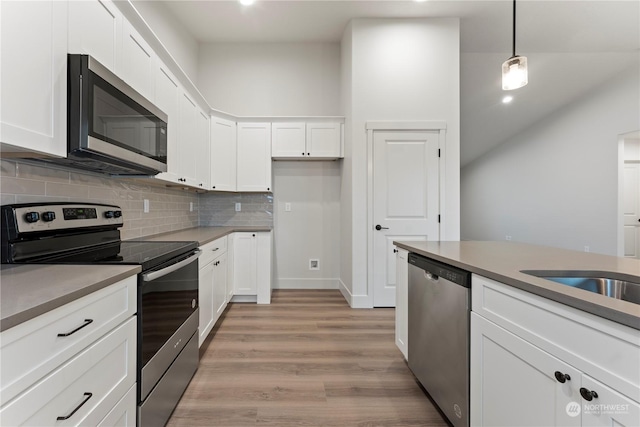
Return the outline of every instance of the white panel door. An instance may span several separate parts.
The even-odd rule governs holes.
[[[252,192],[266,192],[271,191],[271,123],[239,123],[237,129],[237,191]]]
[[[210,188],[214,190],[227,191],[236,191],[236,122],[211,116],[211,158],[210,162],[211,174]]]
[[[184,91],[180,97],[179,110],[179,115],[180,119],[178,129],[178,139],[177,143],[178,159],[178,180],[188,185],[197,186],[196,177],[196,152],[197,124],[198,126],[197,117],[198,111],[196,106],[187,93]]]
[[[66,138],[67,64],[67,2],[55,2],[1,1],[0,6],[1,73],[0,86],[0,142],[29,150],[59,156],[66,156],[67,147]]]
[[[213,299],[214,303],[214,325],[220,317],[227,305],[227,270],[228,266],[227,257],[227,253],[222,253],[214,262],[214,277],[213,279],[214,287],[213,291],[214,295]]]
[[[215,313],[216,309],[214,299],[214,262],[210,261],[205,265],[199,268],[199,282],[198,293],[199,315],[199,346],[201,346],[212,329],[215,322]]]
[[[120,63],[118,56],[121,52],[122,40],[122,26],[123,18],[121,13],[111,0],[85,0],[68,2],[69,14],[69,53],[89,54],[104,66],[117,74]]]
[[[160,63],[156,68],[155,77],[155,105],[168,116],[167,131],[167,172],[161,173],[156,176],[161,179],[173,182],[177,182],[178,176],[178,151],[177,142],[178,138],[179,110],[179,104],[180,89],[177,80],[169,71],[165,65]]]
[[[306,141],[307,151],[307,155],[313,158],[336,158],[341,157],[341,124],[336,122],[331,122],[327,123],[307,123],[307,136]]]
[[[154,52],[142,37],[133,27],[128,21],[124,20],[123,26],[124,30],[123,37],[122,60],[122,67],[120,67],[120,75],[125,82],[150,101],[154,103],[154,82],[156,63],[157,58]]]
[[[582,400],[582,426],[587,427],[625,427],[640,426],[640,404],[632,400],[584,374],[582,375],[581,386],[591,392],[595,392],[598,396],[590,401]]]
[[[627,257],[640,259],[640,164],[628,164],[624,164],[623,201],[624,229],[624,256]]]
[[[256,233],[245,232],[234,233],[233,246],[233,267],[234,295],[257,295],[257,279],[256,256],[257,244]]]
[[[374,307],[395,306],[396,258],[394,252],[393,240],[415,241],[426,240],[439,240],[439,225],[438,221],[439,207],[439,164],[438,157],[439,133],[435,132],[397,131],[398,132],[375,131],[373,138],[373,216],[372,233],[373,249],[372,258]]]
[[[272,157],[277,158],[285,158],[287,157],[298,158],[307,156],[305,140],[306,139],[305,130],[305,123],[272,123]]]

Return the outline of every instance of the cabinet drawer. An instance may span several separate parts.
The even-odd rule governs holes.
[[[136,373],[136,319],[134,315],[127,321],[56,370],[5,406],[0,411],[0,415],[3,425],[18,426],[54,426],[97,425],[111,410],[135,383]],[[68,417],[63,421],[58,417]]]
[[[136,313],[136,298],[137,276],[133,276],[81,298],[0,333],[2,358],[0,365],[1,386],[0,397],[0,405],[3,405],[96,340]],[[60,337],[59,334],[69,334]]]
[[[472,282],[472,310],[478,314],[571,365],[620,391],[636,401],[640,400],[640,331],[625,326],[495,281],[484,277],[473,275]]]
[[[135,427],[137,418],[136,393],[136,385],[134,384],[127,393],[116,405],[98,425],[97,427]]]
[[[202,254],[199,259],[199,267],[202,268],[203,267],[216,258],[227,251],[227,236],[224,236],[200,247]]]

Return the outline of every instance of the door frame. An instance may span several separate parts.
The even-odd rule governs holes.
[[[640,130],[636,130],[618,135],[617,147],[618,157],[617,161],[618,165],[618,178],[617,193],[618,197],[617,210],[616,233],[617,249],[617,257],[624,257],[624,231],[623,233],[624,223],[623,193],[624,169],[625,163],[636,163],[636,160],[625,160],[625,139],[636,139],[640,138]]]
[[[445,121],[373,121],[364,123],[367,136],[367,291],[369,307],[373,309],[373,294],[374,290],[373,271],[373,258],[374,254],[373,241],[374,226],[373,217],[373,148],[375,131],[391,132],[398,131],[422,131],[439,133],[438,146],[440,151],[439,162],[439,202],[440,218],[439,229],[440,240],[447,240],[444,230],[446,230],[447,213],[445,204],[446,196],[445,186],[446,168],[446,132],[447,126]]]

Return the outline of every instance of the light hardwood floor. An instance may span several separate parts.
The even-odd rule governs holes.
[[[351,309],[338,290],[274,290],[271,305],[231,303],[225,314],[201,349],[201,359],[199,368],[168,423],[168,427],[233,426],[446,426],[446,423],[415,380],[394,341],[394,309]]]

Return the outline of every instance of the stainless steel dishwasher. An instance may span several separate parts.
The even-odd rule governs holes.
[[[469,351],[470,295],[471,273],[416,254],[410,253],[408,259],[409,264],[408,297],[408,362],[410,369],[454,427],[469,427]]]

